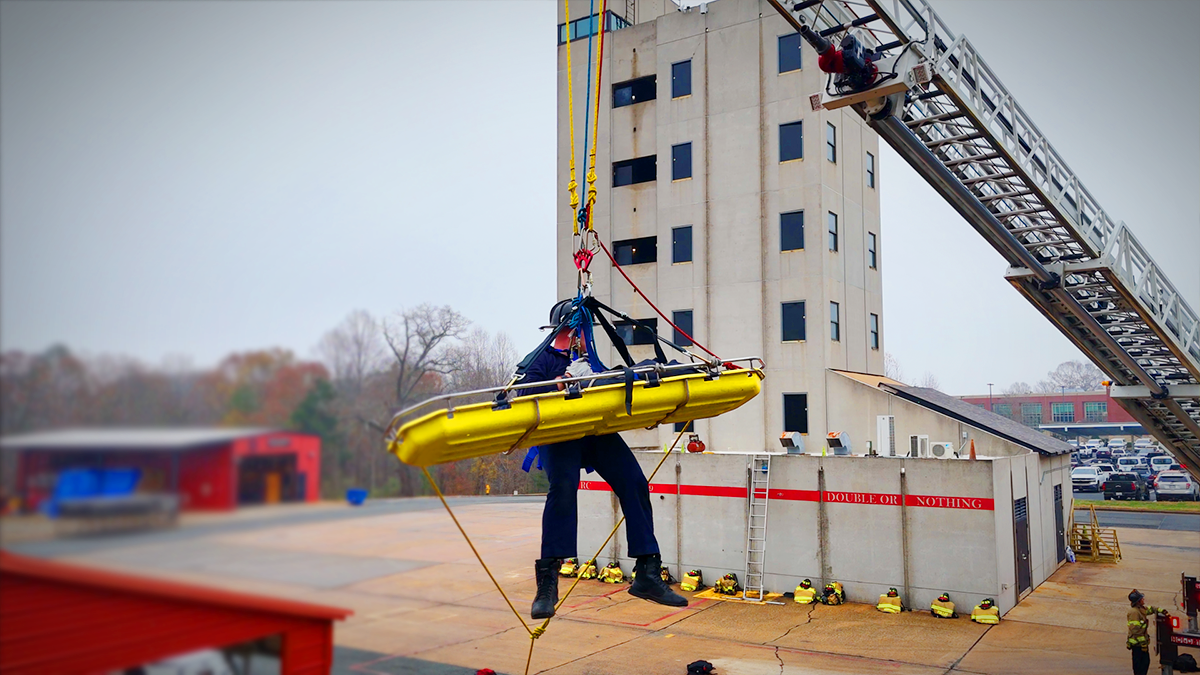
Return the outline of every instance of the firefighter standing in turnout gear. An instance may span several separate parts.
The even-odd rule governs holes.
[[[1146,606],[1143,594],[1135,589],[1128,596],[1131,606],[1127,613],[1127,620],[1128,632],[1126,646],[1132,652],[1132,666],[1134,675],[1147,675],[1150,664],[1148,628],[1151,614],[1166,613],[1165,609],[1150,606]]]
[[[955,610],[955,604],[950,599],[948,593],[943,592],[936,600],[931,603],[931,613],[934,617],[941,618],[957,618],[958,616]]]
[[[670,606],[687,607],[687,599],[673,592],[660,578],[661,560],[659,547],[653,531],[653,518],[648,483],[638,462],[620,435],[615,433],[540,446],[539,452],[549,485],[542,521],[541,558],[534,563],[537,591],[531,610],[532,619],[544,619],[553,616],[558,599],[558,574],[561,559],[577,556],[577,495],[582,467],[593,467],[614,491],[625,517],[629,554],[636,559],[634,570],[638,573],[628,592],[637,597]],[[572,328],[565,317],[575,310],[573,301],[563,301],[552,307],[549,323],[557,332],[552,341],[532,358],[522,378],[527,382],[550,381],[564,376],[572,362],[571,354],[584,355],[586,349],[581,331]],[[517,395],[524,396],[555,391],[555,385],[522,388]]]
[[[817,598],[817,594],[816,590],[812,588],[812,584],[811,580],[806,578],[795,588],[794,597],[795,602],[801,604],[811,604],[815,602]]]

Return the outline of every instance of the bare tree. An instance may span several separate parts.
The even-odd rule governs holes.
[[[347,392],[355,394],[362,390],[367,378],[376,373],[384,366],[386,350],[381,339],[379,322],[367,311],[359,309],[351,312],[338,325],[323,336],[317,346],[316,351],[330,370],[335,384]]]
[[[1040,380],[1034,385],[1032,393],[1043,394],[1051,394],[1059,391],[1059,389],[1052,381],[1046,380]]]
[[[391,320],[384,323],[383,330],[384,338],[395,359],[395,404],[400,408],[407,407],[418,387],[431,385],[430,376],[451,374],[455,368],[453,342],[462,337],[470,321],[448,306],[436,307],[424,304],[412,309],[400,312]]]
[[[937,377],[931,372],[927,371],[918,382],[917,386],[936,390],[940,388],[940,383]]]
[[[449,356],[454,365],[451,383],[454,389],[460,391],[485,388],[503,385],[508,381],[519,358],[516,348],[507,334],[501,332],[492,337],[483,329],[477,328],[463,337],[462,341],[451,348]]]
[[[1104,378],[1104,374],[1094,364],[1078,361],[1069,361],[1060,364],[1055,370],[1048,373],[1048,380],[1055,392],[1064,388],[1071,391],[1094,391],[1099,389]]]
[[[1006,395],[1025,395],[1033,393],[1033,387],[1026,382],[1022,381],[1012,383],[1002,391]]]
[[[885,352],[884,359],[884,373],[885,377],[902,382],[904,377],[902,369],[897,359],[889,352]]]

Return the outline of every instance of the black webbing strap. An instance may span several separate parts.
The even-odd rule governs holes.
[[[599,321],[603,329],[627,366],[632,367],[634,362],[625,343],[617,333],[611,323],[606,319],[602,313],[594,310],[593,314]],[[604,307],[590,297],[585,303],[593,303],[593,306],[597,306]]]
[[[625,395],[625,408],[627,415],[632,415],[633,382],[635,381],[636,376],[632,369],[628,367],[623,367]]]
[[[602,310],[631,323],[635,331],[639,328],[643,329],[650,333],[655,353],[655,361],[664,364],[668,362],[660,344],[663,339],[658,336],[656,330],[647,324],[611,308],[592,297],[585,299],[585,305],[592,309],[594,315],[598,317],[612,341],[622,355],[628,365],[633,366],[633,360],[627,356],[628,352],[623,340],[615,335],[615,329],[611,330],[601,312],[596,310]],[[681,352],[686,353],[681,347],[668,342],[670,346]]]

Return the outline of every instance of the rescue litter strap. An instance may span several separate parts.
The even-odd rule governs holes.
[[[528,675],[532,657],[534,641],[544,633],[552,617],[545,619],[540,626],[533,628],[525,621],[496,579],[452,510],[427,467],[421,467],[423,473],[450,517],[494,585],[518,620],[528,633],[531,641],[524,672]],[[692,424],[689,420],[670,445],[666,447],[660,460],[647,480],[649,484]],[[622,516],[595,553],[589,560],[595,560],[615,535],[626,518]],[[577,585],[581,577],[577,577],[555,606],[556,613]]]

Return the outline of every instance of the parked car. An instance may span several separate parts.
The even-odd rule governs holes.
[[[1071,475],[1072,484],[1075,491],[1090,491],[1097,492],[1101,491],[1103,483],[1103,478],[1098,470],[1093,466],[1081,466],[1072,470]]]
[[[1116,473],[1116,468],[1112,463],[1102,462],[1093,465],[1103,478],[1112,473]]]
[[[1072,467],[1076,467],[1082,465],[1082,460],[1081,456],[1079,452],[1072,452],[1070,458],[1071,463]]]
[[[1140,457],[1121,457],[1117,459],[1117,465],[1116,467],[1118,471],[1130,471],[1139,466],[1143,466],[1145,464]]]
[[[1159,501],[1177,500],[1200,501],[1200,485],[1185,472],[1181,471],[1165,471],[1158,475],[1156,483],[1157,497]]]
[[[1149,489],[1144,479],[1133,472],[1120,472],[1109,475],[1102,485],[1104,500],[1110,500],[1129,499],[1143,501],[1148,499]]]
[[[1128,445],[1127,441],[1122,438],[1111,438],[1107,444],[1108,448],[1113,449],[1126,449]]]
[[[1172,464],[1174,464],[1174,459],[1168,456],[1163,455],[1149,458],[1148,463],[1151,471],[1156,474],[1162,471],[1169,469]]]
[[[1113,459],[1112,451],[1106,448],[1100,448],[1095,451],[1094,455],[1094,459],[1108,461]]]

